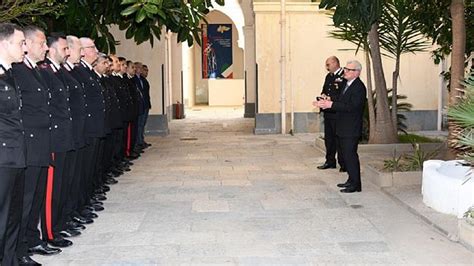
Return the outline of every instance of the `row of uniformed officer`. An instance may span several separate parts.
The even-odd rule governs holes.
[[[32,26],[22,29],[12,24],[0,24],[0,82],[0,172],[3,180],[0,184],[0,196],[5,204],[0,205],[0,252],[3,265],[40,265],[29,256],[33,254],[50,255],[59,253],[61,248],[71,246],[72,242],[66,238],[80,235],[82,230],[98,216],[95,212],[103,210],[102,201],[106,199],[105,195],[110,189],[107,185],[118,183],[114,178],[130,170],[131,160],[136,159],[142,151],[136,148],[137,137],[132,129],[138,118],[139,89],[123,74],[128,70],[119,64],[113,64],[115,56],[108,58],[100,57],[92,39],[52,34],[47,39],[42,29]],[[114,67],[110,70],[109,58]]]

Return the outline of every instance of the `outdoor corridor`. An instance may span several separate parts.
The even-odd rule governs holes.
[[[242,118],[242,108],[196,108],[186,111],[187,118],[170,122],[170,133],[167,137],[149,136],[146,141],[153,144],[136,162],[131,171],[118,178],[119,183],[112,186],[104,204],[105,210],[98,213],[99,217],[79,236],[70,240],[74,242],[73,247],[65,248],[61,254],[49,257],[36,256],[32,258],[45,265],[307,265],[330,264],[459,264],[472,265],[474,261],[473,253],[457,243],[450,241],[367,182],[363,183],[362,193],[341,194],[335,184],[346,180],[346,176],[335,169],[321,171],[315,168],[324,160],[323,153],[312,145],[313,133],[290,136],[273,135],[257,136],[252,133],[254,120]]]

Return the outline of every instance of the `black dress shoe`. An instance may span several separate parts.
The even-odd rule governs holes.
[[[91,203],[94,205],[101,205],[101,207],[104,203],[102,201],[98,200],[94,197],[91,199]]]
[[[35,261],[29,256],[24,256],[19,258],[18,259],[18,264],[21,265],[36,265],[38,266],[43,265]]]
[[[74,221],[80,224],[90,224],[94,222],[93,220],[89,218],[83,217],[82,216],[80,217],[75,216],[74,218],[73,216],[73,221]]]
[[[83,225],[73,221],[71,221],[66,223],[67,228],[70,229],[77,231],[81,231],[86,229],[87,228]]]
[[[347,172],[346,168],[345,167],[341,167],[339,170],[339,172]]]
[[[55,247],[59,247],[62,248],[71,246],[73,243],[72,241],[65,239],[61,237],[59,237],[51,240],[47,240],[48,244],[49,244]]]
[[[347,181],[348,182],[342,183],[337,184],[337,187],[346,188],[344,187],[349,187],[350,185],[351,184]]]
[[[112,178],[108,178],[104,183],[108,185],[112,185],[118,183],[118,181]]]
[[[102,194],[94,194],[96,195],[92,196],[92,200],[94,200],[94,203],[100,202],[99,204],[103,202],[101,202],[99,201],[104,201],[108,199]]]
[[[110,191],[110,187],[106,185],[102,185],[101,188],[104,192],[109,192]]]
[[[62,249],[49,247],[46,243],[44,243],[28,249],[28,254],[31,255],[37,254],[38,255],[42,255],[46,256],[59,254],[62,251],[60,250]]]
[[[103,211],[105,208],[99,205],[94,205],[96,204],[92,205],[94,209],[94,211],[98,212],[99,211]]]
[[[98,218],[98,215],[92,211],[89,210],[85,210],[81,212],[81,216],[86,219],[94,219]]]
[[[60,231],[60,235],[63,237],[67,238],[69,237],[73,237],[81,235],[81,232],[71,229],[65,229],[67,230]]]
[[[331,165],[327,163],[325,163],[322,165],[317,167],[317,168],[322,170],[332,168],[336,168],[336,165]]]
[[[361,188],[359,187],[349,187],[351,186],[347,187],[343,189],[340,190],[340,192],[344,193],[348,193],[361,192]]]

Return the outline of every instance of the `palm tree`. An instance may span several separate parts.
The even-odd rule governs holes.
[[[465,89],[458,91],[463,95],[459,98],[459,102],[451,107],[448,112],[449,119],[452,119],[452,137],[449,143],[459,157],[463,158],[472,166],[474,166],[474,70],[470,75],[465,84]]]
[[[398,81],[400,74],[400,59],[402,54],[407,53],[414,53],[424,51],[427,49],[427,41],[419,30],[419,23],[415,18],[412,6],[414,2],[411,0],[388,0],[384,6],[382,15],[379,26],[379,32],[382,49],[388,52],[389,56],[395,59],[395,68],[392,74],[392,91],[393,95],[398,95]],[[397,99],[392,96],[392,113],[391,111],[392,122],[395,128],[397,127]]]

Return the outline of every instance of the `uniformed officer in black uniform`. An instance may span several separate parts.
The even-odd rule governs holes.
[[[64,207],[59,222],[61,230],[60,233],[64,236],[75,234],[71,231],[80,231],[85,229],[85,226],[74,220],[79,220],[85,223],[91,223],[93,219],[87,219],[79,214],[80,206],[78,206],[80,192],[84,177],[83,162],[85,158],[84,155],[86,145],[85,132],[85,120],[86,114],[84,92],[81,82],[76,79],[78,78],[75,74],[75,64],[80,63],[81,53],[81,45],[79,39],[74,36],[67,36],[67,40],[69,51],[69,56],[66,61],[62,65],[60,72],[64,79],[65,83],[69,86],[71,115],[73,119],[73,127],[74,147],[76,151],[76,157],[70,172],[70,176],[72,176],[72,182],[67,190],[62,190],[61,196],[64,200]]]
[[[46,182],[48,166],[51,160],[50,151],[50,112],[49,108],[50,94],[46,83],[39,72],[37,62],[44,60],[48,48],[46,44],[46,37],[44,33],[40,28],[33,26],[24,27],[26,42],[27,54],[23,63],[13,65],[13,74],[22,95],[23,108],[22,109],[22,117],[25,129],[25,141],[27,148],[27,167],[25,173],[25,182],[23,212],[17,252],[21,264],[28,263],[31,259],[27,253],[49,255],[60,253],[60,249],[51,248],[45,242],[38,239],[38,225],[40,218],[40,214],[43,209],[46,189]]]
[[[17,87],[11,68],[12,63],[23,61],[25,49],[25,38],[21,28],[13,24],[7,23],[1,23],[0,26],[0,175],[1,179],[0,186],[0,265],[17,265],[17,258],[15,252],[22,213],[22,209],[25,161],[25,147],[21,114],[21,107],[20,92]]]
[[[336,135],[336,112],[331,110],[322,110],[324,114],[324,130],[325,134],[326,160],[324,164],[317,167],[319,169],[336,168],[336,152],[338,153],[337,158],[339,165],[341,166],[340,171],[345,173],[345,168],[341,153],[340,145],[338,143]],[[340,66],[339,60],[336,56],[331,56],[326,61],[326,69],[330,72],[326,75],[325,80],[321,94],[322,97],[327,97],[332,100],[336,100],[344,88],[346,81],[343,76],[343,70]]]
[[[47,44],[49,49],[47,58],[40,65],[40,71],[50,89],[51,97],[50,103],[51,123],[51,148],[53,164],[53,172],[48,174],[48,186],[44,214],[41,225],[43,238],[47,240],[51,245],[58,247],[67,247],[73,244],[71,241],[63,238],[60,234],[61,229],[59,223],[59,218],[64,205],[64,199],[61,198],[61,189],[67,189],[72,179],[69,175],[70,168],[72,167],[75,158],[72,119],[70,104],[70,96],[69,87],[65,83],[64,77],[60,74],[61,64],[64,63],[69,55],[69,51],[65,35],[53,34],[47,37]],[[74,232],[75,236],[80,233]]]
[[[86,208],[80,213],[93,218],[98,217],[93,211],[101,211],[104,208],[98,204],[93,204],[97,199],[95,193],[97,188],[103,188],[97,186],[97,178],[99,175],[100,166],[99,160],[101,139],[105,138],[105,102],[103,94],[103,89],[98,78],[93,69],[93,65],[98,57],[98,51],[93,41],[89,38],[80,38],[82,49],[82,58],[80,63],[76,68],[79,79],[83,84],[85,94],[86,110],[85,135],[88,143],[86,159],[84,166],[86,179],[85,186],[85,190],[83,191],[82,204]],[[88,210],[93,212],[85,213]]]
[[[115,132],[114,130],[121,127],[120,113],[118,109],[118,103],[114,87],[107,83],[109,79],[111,60],[107,55],[100,53],[99,57],[94,65],[94,70],[99,79],[101,85],[102,85],[105,102],[105,108],[106,112],[105,119],[106,136],[103,142],[103,155],[101,158],[101,166],[97,180],[97,184],[101,186],[104,184],[114,184],[118,182],[111,177],[107,176],[107,173],[112,166],[113,148],[117,146]]]
[[[125,79],[131,91],[133,90],[137,92],[135,93],[136,97],[137,113],[136,123],[134,124],[135,132],[136,132],[135,139],[134,152],[139,156],[142,150],[142,146],[138,144],[140,143],[140,135],[139,137],[140,131],[139,133],[140,122],[140,118],[144,116],[145,110],[145,103],[142,92],[135,81],[136,77],[135,75],[136,73],[135,63],[129,60],[127,62],[127,74]]]

